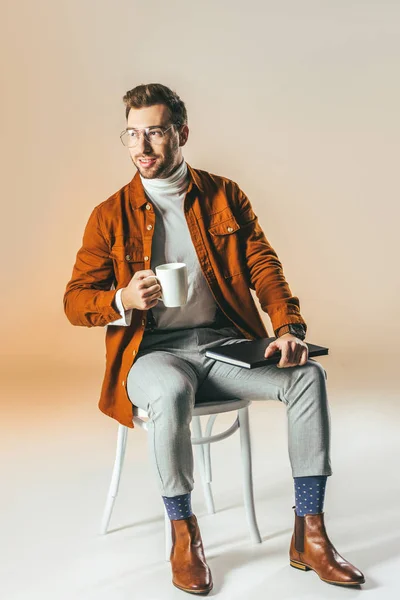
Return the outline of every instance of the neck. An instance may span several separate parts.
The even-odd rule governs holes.
[[[169,176],[165,178],[145,178],[141,177],[142,184],[146,192],[151,193],[158,193],[156,192],[172,194],[173,195],[182,193],[187,188],[189,179],[188,170],[186,162],[182,159],[181,163],[177,165]]]
[[[166,179],[173,176],[182,166],[183,160],[184,160],[183,157],[181,157],[178,162],[169,174],[164,178]]]

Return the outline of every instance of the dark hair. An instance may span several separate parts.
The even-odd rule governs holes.
[[[162,104],[166,105],[170,112],[172,121],[178,128],[187,123],[187,111],[184,103],[174,91],[164,85],[155,83],[149,84],[142,84],[130,90],[124,95],[123,100],[126,106],[126,120],[131,108],[142,108],[158,104]]]

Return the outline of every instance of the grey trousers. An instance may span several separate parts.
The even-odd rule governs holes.
[[[330,455],[330,419],[326,386],[326,372],[319,363],[310,358],[304,366],[280,368],[275,365],[268,365],[251,370],[230,365],[204,357],[206,350],[216,345],[235,343],[246,343],[234,326],[217,329],[203,327],[192,329],[145,333],[137,358],[129,373],[127,381],[127,393],[133,404],[146,410],[149,414],[148,437],[150,452],[155,465],[161,495],[171,497],[190,492],[193,488],[193,459],[190,426],[194,404],[211,399],[221,401],[237,398],[244,398],[252,401],[267,400],[277,400],[286,404],[288,425],[288,448],[293,477],[324,475],[331,476]]]

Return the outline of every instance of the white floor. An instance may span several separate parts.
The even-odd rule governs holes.
[[[25,387],[6,386],[7,397],[12,407],[3,412],[2,461],[0,595],[4,600],[109,600],[162,600],[190,598],[172,586],[169,565],[164,558],[163,508],[147,456],[146,434],[138,429],[130,432],[125,467],[109,534],[101,537],[98,532],[114,456],[117,424],[100,413],[96,407],[100,372],[91,378],[71,372],[56,374],[45,382],[39,378],[24,381]],[[287,455],[285,409],[277,403],[252,403],[251,412],[255,489],[257,512],[263,543],[253,546],[249,539],[242,502],[239,444],[237,435],[213,447],[214,494],[217,508],[216,515],[207,515],[199,483],[193,494],[193,508],[199,520],[208,561],[213,573],[214,588],[209,596],[225,600],[246,599],[297,600],[365,597],[386,600],[400,597],[400,583],[396,582],[400,567],[399,448],[399,394],[389,390],[380,391],[378,386],[367,390],[329,389],[333,431],[332,454],[333,475],[328,481],[325,509],[328,532],[338,550],[365,573],[367,583],[360,589],[337,588],[320,581],[314,572],[299,572],[288,565],[288,550],[293,522],[293,498],[291,474]],[[230,423],[230,416],[219,417],[221,427]]]

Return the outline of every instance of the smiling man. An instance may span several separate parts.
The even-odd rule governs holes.
[[[205,558],[198,524],[191,508],[191,494],[194,484],[190,425],[194,404],[212,397],[222,401],[237,398],[252,400],[278,400],[287,407],[288,445],[295,490],[295,525],[289,553],[291,565],[301,570],[313,570],[327,583],[355,586],[364,582],[363,574],[336,552],[326,533],[323,510],[326,480],[332,474],[330,460],[330,423],[325,371],[319,363],[308,359],[308,348],[304,341],[307,326],[300,312],[299,299],[291,293],[278,257],[261,228],[247,196],[233,180],[190,167],[181,154],[189,135],[186,107],[177,94],[160,83],[136,86],[125,95],[127,126],[120,136],[137,170],[133,180],[92,210],[64,297],[65,313],[72,324],[89,327],[108,325],[106,335],[106,368],[99,404],[101,411],[125,425],[132,428],[132,405],[141,407],[149,413],[148,440],[160,492],[171,520],[173,546],[171,554],[172,579],[175,586],[189,593],[206,594],[212,589],[212,576]],[[268,337],[250,291],[254,289],[262,309],[269,315],[277,339],[267,348],[266,357],[280,350],[280,364],[268,365],[249,371],[206,358],[206,350],[214,345]],[[186,306],[167,309],[160,300],[160,287],[154,274],[155,266],[170,262],[184,262],[188,267],[189,292]]]

